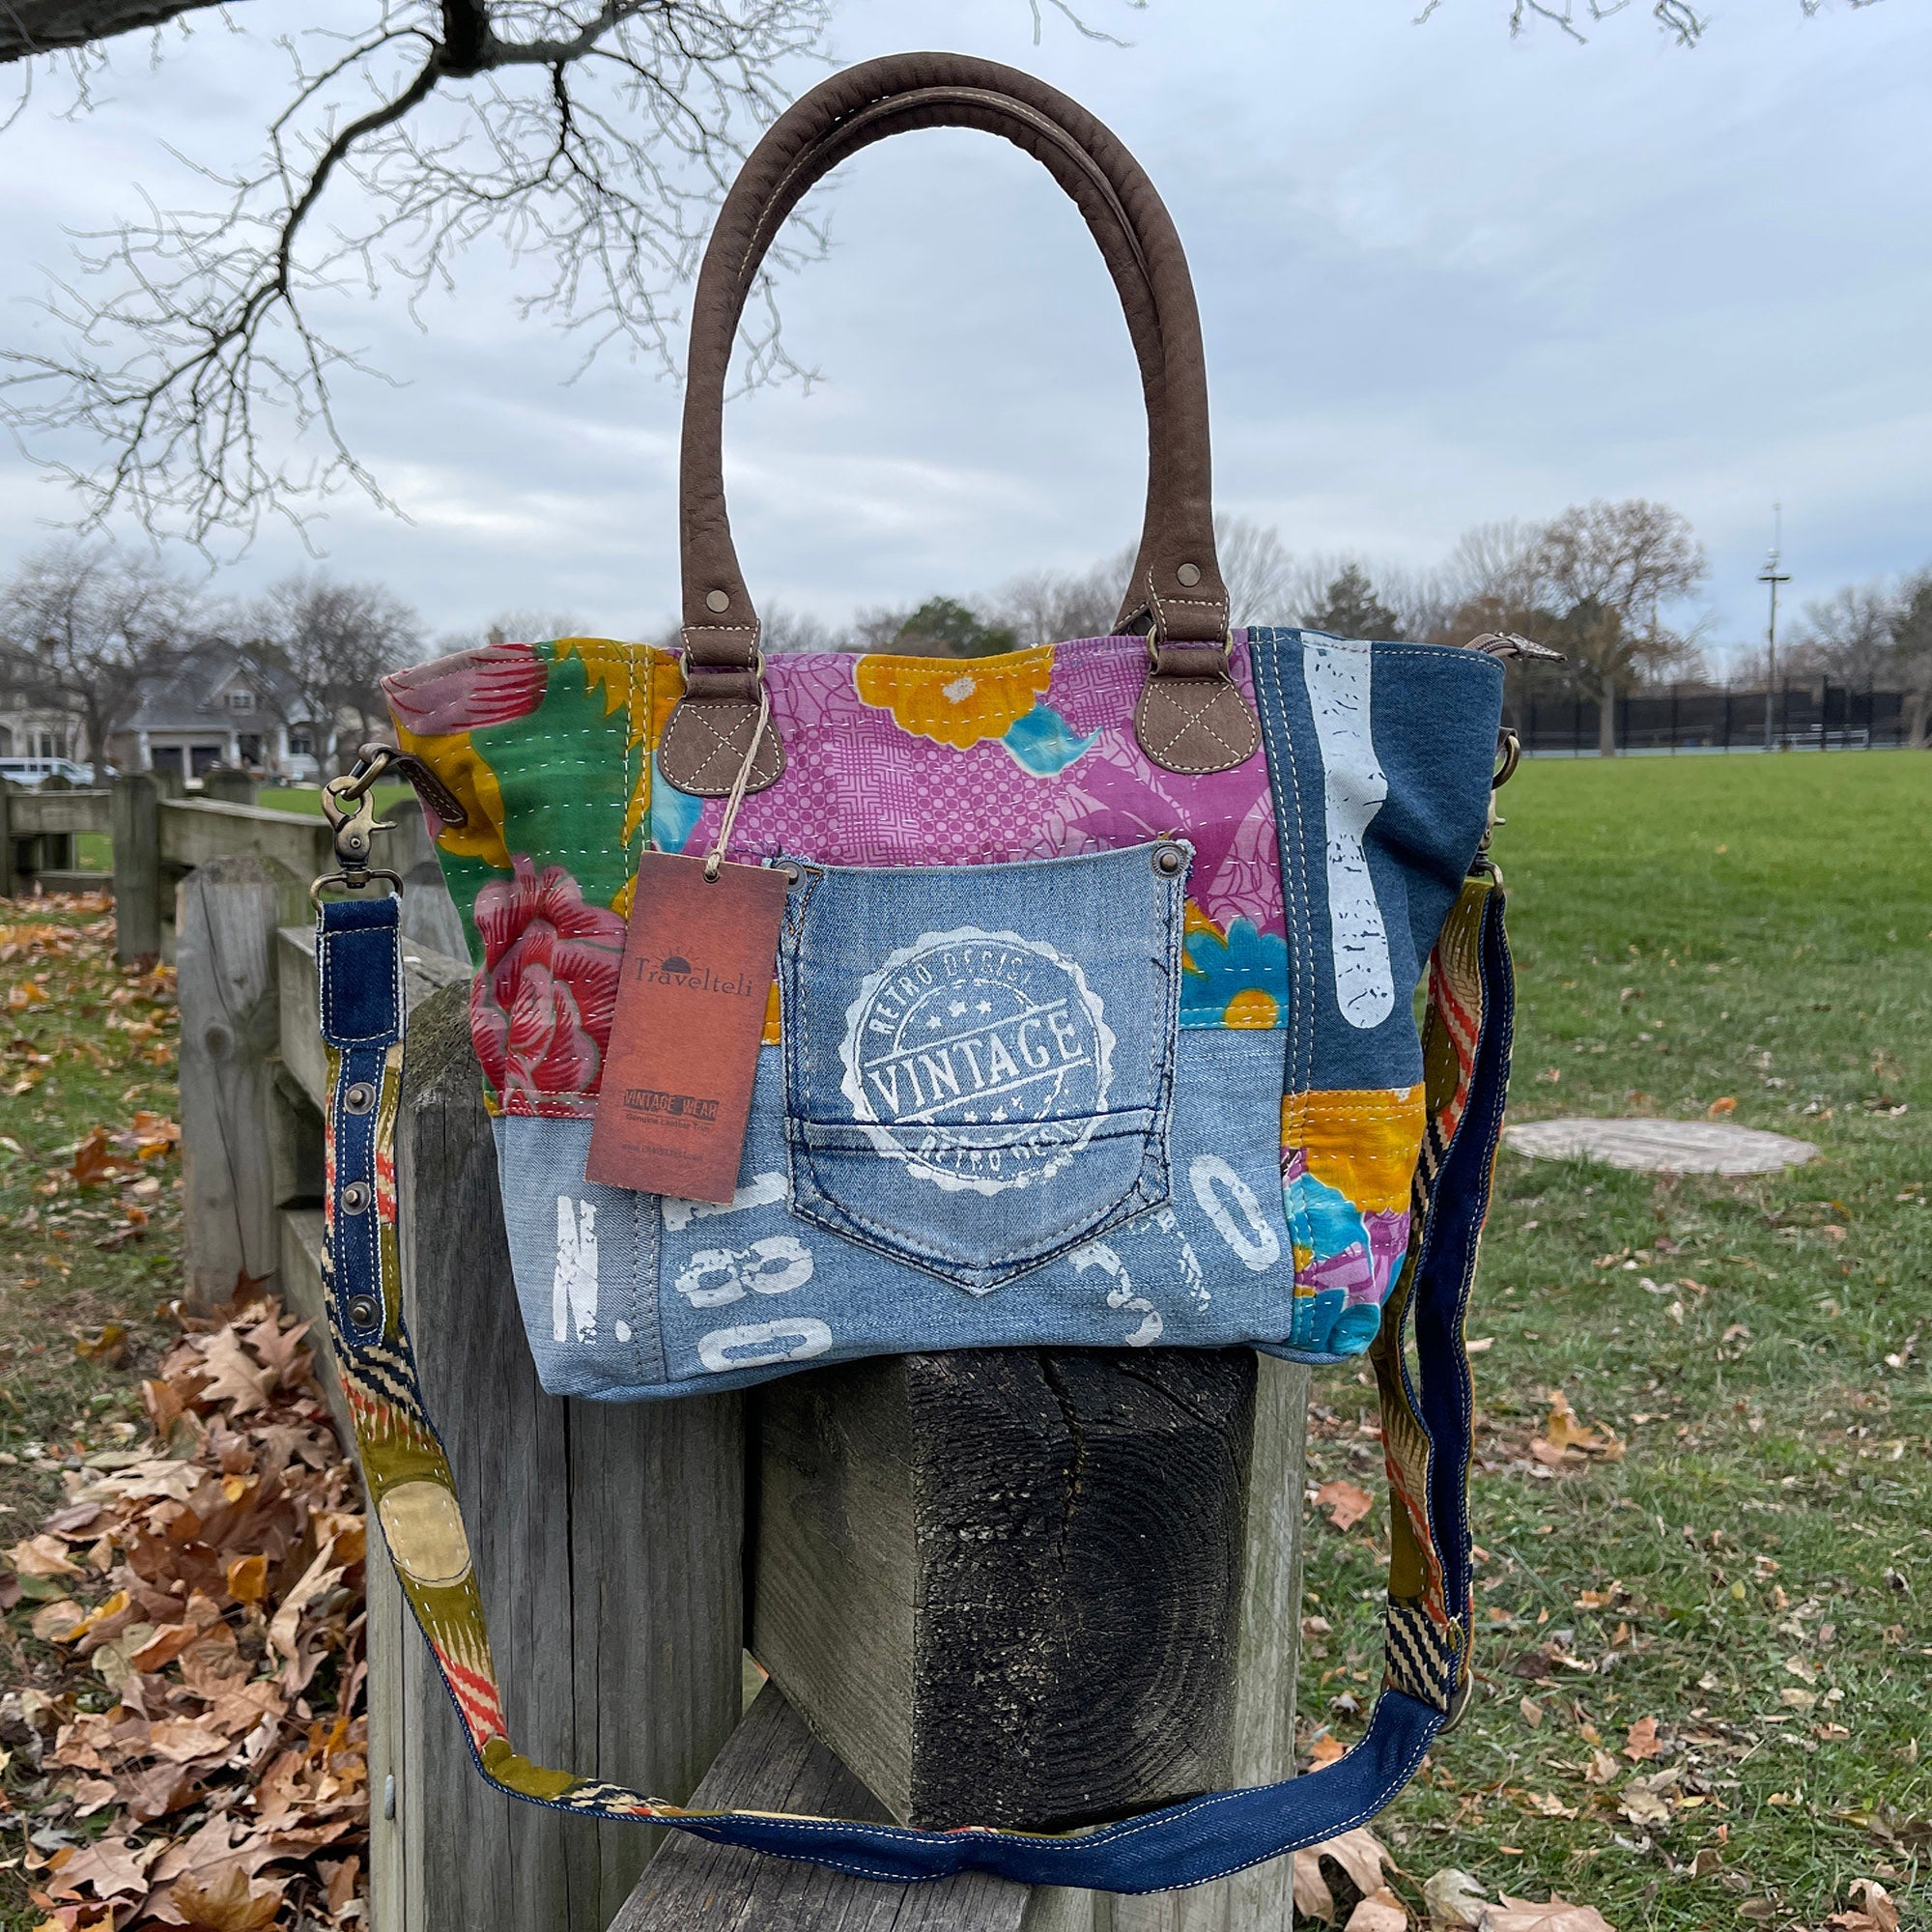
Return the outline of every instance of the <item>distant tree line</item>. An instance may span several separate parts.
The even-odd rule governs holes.
[[[1697,626],[1681,615],[1708,574],[1707,556],[1685,517],[1664,504],[1634,499],[1573,506],[1547,523],[1496,522],[1471,527],[1437,567],[1419,571],[1344,554],[1293,556],[1274,528],[1242,518],[1217,518],[1217,547],[1236,626],[1277,622],[1349,637],[1460,643],[1484,631],[1518,632],[1563,652],[1562,667],[1539,667],[1540,689],[1596,704],[1602,751],[1613,751],[1617,696],[1666,676],[1699,675],[1705,668]],[[270,716],[309,731],[326,776],[362,741],[387,729],[380,677],[430,648],[419,614],[382,584],[299,571],[251,600],[225,599],[161,568],[147,552],[63,540],[26,557],[0,585],[0,691],[80,721],[96,761],[151,691],[213,645],[228,648],[258,676]],[[1084,571],[1034,570],[982,596],[933,595],[916,606],[866,608],[841,627],[775,605],[765,611],[765,650],[885,650],[971,658],[1111,631],[1133,560],[1127,550]],[[1779,655],[1779,676],[1903,692],[1910,741],[1923,746],[1932,715],[1932,566],[1903,578],[1849,586],[1808,605]],[[441,637],[436,647],[566,637],[595,628],[565,612],[507,611],[479,631]],[[1762,654],[1740,661],[1747,675],[1764,676]]]
[[[1544,691],[1584,698],[1598,709],[1600,751],[1614,752],[1618,696],[1668,677],[1699,677],[1709,672],[1700,625],[1686,610],[1708,576],[1708,558],[1687,519],[1665,504],[1635,498],[1574,505],[1548,522],[1495,521],[1469,528],[1438,566],[1417,570],[1342,554],[1293,557],[1273,527],[1232,516],[1216,519],[1217,546],[1236,626],[1269,623],[1327,631],[1344,637],[1461,643],[1483,632],[1515,632],[1563,652],[1563,666],[1535,668]],[[934,597],[914,608],[864,610],[842,630],[780,609],[766,615],[766,649],[894,649],[967,657],[1109,631],[1133,559],[1130,549],[1084,572],[1033,571],[980,597]],[[1903,691],[1912,743],[1924,744],[1932,702],[1932,567],[1903,581],[1853,586],[1805,607],[1804,619],[1779,652],[1779,676]],[[1747,653],[1731,668],[1762,679],[1764,661]]]
[[[387,712],[379,687],[382,674],[423,655],[424,630],[415,611],[381,584],[341,581],[321,572],[297,572],[253,600],[225,599],[161,566],[145,551],[63,540],[28,556],[0,584],[0,696],[79,721],[97,779],[104,778],[108,742],[133,720],[146,696],[164,688],[213,653],[229,653],[254,674],[267,717],[293,730],[307,731],[326,777],[366,738],[387,734]]]

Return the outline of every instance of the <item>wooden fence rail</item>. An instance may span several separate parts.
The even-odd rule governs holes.
[[[455,1466],[518,1747],[535,1759],[707,1804],[1061,1828],[1218,1784],[1286,1776],[1292,1767],[1307,1372],[1251,1355],[1022,1350],[917,1357],[800,1374],[754,1393],[619,1406],[547,1397],[537,1385],[511,1279],[491,1133],[466,1021],[469,963],[415,815],[399,813],[387,860],[425,889],[406,894],[408,1039],[398,1142],[405,1294],[428,1397]],[[1292,1919],[1286,1861],[1193,1891],[1129,1899],[965,1878],[921,1888],[882,1886],[628,1826],[599,1826],[500,1798],[481,1782],[385,1562],[371,1553],[368,1610],[372,1932],[1284,1932]],[[259,1282],[310,1321],[331,1392],[321,1277],[323,1063],[306,881],[327,867],[326,827],[240,804],[164,799],[148,781],[123,780],[108,793],[12,794],[0,840],[111,828],[124,951],[174,953],[179,969],[189,1293],[207,1304]]]

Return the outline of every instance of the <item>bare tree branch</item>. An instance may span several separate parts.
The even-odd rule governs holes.
[[[81,48],[126,33],[157,27],[180,15],[224,4],[224,0],[6,0],[0,7],[0,65],[47,53]]]
[[[1634,0],[1510,0],[1510,30],[1513,37],[1520,35],[1538,19],[1548,22],[1578,44],[1587,43],[1586,29],[1626,12]],[[1656,24],[1680,45],[1690,47],[1699,43],[1709,26],[1711,17],[1689,0],[1651,0],[1649,12]],[[1798,0],[1804,15],[1812,17],[1829,9],[1834,0]],[[1437,12],[1444,0],[1426,0],[1415,21],[1422,24]],[[1853,10],[1879,4],[1877,0],[1843,0]]]
[[[752,135],[784,104],[784,73],[818,49],[833,0],[373,0],[373,18],[356,36],[314,29],[282,43],[293,67],[292,98],[268,127],[262,162],[240,175],[199,170],[221,196],[214,208],[148,211],[113,233],[83,237],[79,276],[53,289],[47,305],[68,339],[54,351],[8,353],[0,386],[0,418],[76,491],[87,524],[120,509],[204,545],[221,529],[251,534],[269,513],[301,525],[316,501],[348,485],[387,500],[338,427],[332,387],[346,370],[372,374],[358,354],[317,324],[323,299],[400,282],[411,313],[425,295],[454,288],[456,257],[488,238],[541,273],[518,307],[583,333],[585,360],[612,342],[669,366],[680,296],[716,202]],[[753,362],[760,376],[786,370],[769,301]],[[74,442],[108,454],[99,467],[64,458]],[[316,213],[325,198],[348,212],[325,228]]]

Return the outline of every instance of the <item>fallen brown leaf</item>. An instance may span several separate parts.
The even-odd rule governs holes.
[[[1460,1868],[1448,1867],[1432,1874],[1422,1885],[1423,1900],[1432,1926],[1437,1932],[1454,1932],[1454,1928],[1473,1928],[1479,1923],[1481,1915],[1490,1909],[1483,1895],[1484,1889],[1480,1880]]]
[[[1825,1923],[1835,1932],[1898,1932],[1901,1920],[1897,1905],[1875,1880],[1861,1879],[1854,1883],[1852,1889],[1860,1901],[1851,1909],[1830,1916]]]
[[[265,1554],[259,1552],[233,1559],[227,1564],[224,1575],[228,1594],[239,1603],[251,1604],[260,1602],[267,1589],[268,1560]]]
[[[1385,1886],[1359,1901],[1347,1921],[1346,1932],[1407,1932],[1408,1915],[1401,1900]]]
[[[1373,1500],[1367,1491],[1346,1479],[1335,1479],[1321,1485],[1316,1493],[1316,1505],[1325,1511],[1331,1523],[1339,1530],[1346,1532],[1369,1514]]]
[[[1657,1733],[1657,1719],[1647,1715],[1629,1727],[1627,1741],[1622,1749],[1623,1755],[1635,1763],[1653,1759],[1659,1755],[1661,1747]]]
[[[1633,1823],[1647,1828],[1667,1823],[1670,1815],[1668,1804],[1658,1794],[1640,1781],[1633,1781],[1618,1797],[1619,1811]]]
[[[1388,1853],[1369,1830],[1358,1827],[1332,1838],[1299,1850],[1293,1855],[1292,1887],[1295,1913],[1332,1924],[1338,1920],[1339,1909],[1320,1866],[1324,1857],[1334,1861],[1364,1899],[1382,1888],[1382,1867]]]
[[[355,1709],[365,1678],[359,1595],[366,1536],[355,1477],[328,1422],[298,1329],[257,1294],[218,1321],[192,1317],[142,1391],[154,1438],[88,1454],[40,1531],[10,1553],[36,1605],[35,1629],[120,1693],[107,1711],[78,1709],[71,1690],[15,1691],[22,1720],[38,1729],[55,1801],[42,1815],[56,1828],[79,1816],[100,1836],[88,1846],[65,1845],[34,1866],[56,1932],[156,1932],[163,1925],[225,1932],[260,1932],[291,1914],[320,1924],[326,1886],[331,1921],[347,1926],[362,1918],[367,1809],[366,1720]],[[197,1804],[212,1810],[192,1836],[173,1842],[168,1824]],[[151,1153],[174,1145],[152,1121],[139,1127]]]
[[[1616,1932],[1614,1928],[1593,1907],[1573,1905],[1554,1893],[1543,1905],[1503,1894],[1500,1906],[1489,1906],[1476,1924],[1476,1932]]]
[[[208,1927],[210,1932],[258,1932],[273,1923],[279,1912],[284,1883],[255,1883],[238,1867],[233,1867],[204,1884],[192,1878],[177,1879],[171,1889],[171,1902],[191,1925]]]

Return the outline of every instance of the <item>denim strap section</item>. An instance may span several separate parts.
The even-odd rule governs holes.
[[[396,900],[327,902],[319,915],[318,960],[332,1087],[327,1115],[328,1188],[325,1266],[331,1329],[372,1508],[482,1776],[511,1797],[582,1816],[637,1820],[870,1879],[904,1883],[981,1869],[1019,1883],[1136,1893],[1197,1886],[1339,1833],[1375,1816],[1402,1790],[1467,1693],[1470,1611],[1466,1493],[1472,1404],[1463,1322],[1502,1116],[1513,1011],[1500,884],[1481,871],[1469,879],[1444,930],[1431,982],[1432,1036],[1439,1049],[1431,1081],[1431,1142],[1417,1184],[1417,1225],[1383,1333],[1394,1341],[1379,1362],[1391,1480],[1391,1569],[1385,1682],[1364,1738],[1341,1760],[1304,1776],[1193,1799],[1072,1837],[968,1826],[945,1831],[747,1812],[701,1812],[521,1757],[510,1743],[450,1467],[425,1409],[402,1311],[393,1142],[401,1077],[404,1007]],[[1422,1376],[1418,1391],[1400,1363],[1401,1323],[1413,1321]]]

